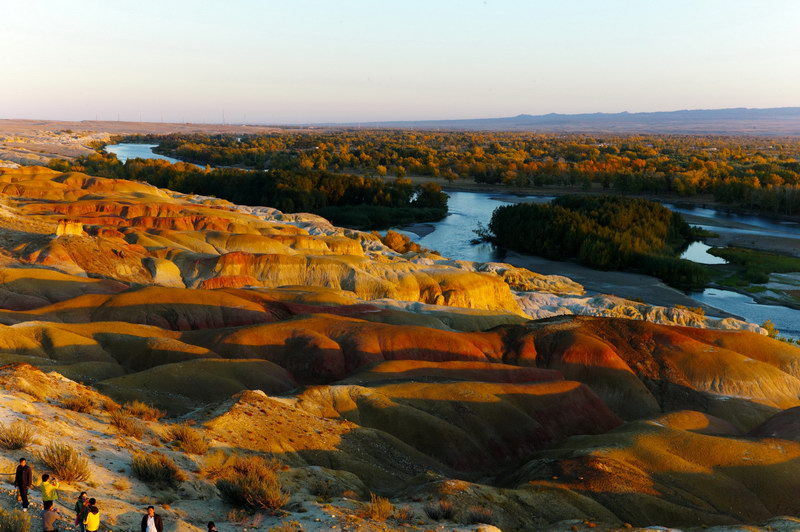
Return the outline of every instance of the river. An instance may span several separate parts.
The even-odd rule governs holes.
[[[594,270],[571,262],[560,262],[498,249],[488,243],[470,244],[476,236],[474,232],[480,225],[486,226],[495,207],[522,201],[544,203],[554,199],[548,196],[522,196],[498,193],[449,191],[449,214],[441,221],[423,225],[427,231],[418,231],[425,236],[418,236],[412,231],[404,231],[422,245],[453,259],[487,262],[501,261],[549,275],[564,275],[584,285],[588,293],[607,293],[631,299],[640,299],[652,305],[673,306],[677,304],[703,307],[709,315],[738,317],[759,325],[770,319],[783,336],[800,339],[800,311],[782,306],[760,304],[748,296],[731,291],[718,289],[707,289],[700,293],[684,294],[649,276],[624,272],[607,272]],[[705,219],[703,227],[716,232],[735,231],[753,235],[780,236],[800,239],[800,231],[795,231],[796,222],[778,222],[754,216],[740,216],[704,207],[692,207],[664,204],[675,211]],[[122,160],[136,157],[161,159],[178,163],[176,159],[153,153],[154,144],[127,144],[107,145],[106,150],[117,155]],[[708,245],[698,243],[685,250],[683,257],[705,264],[718,264],[722,260],[707,253]]]

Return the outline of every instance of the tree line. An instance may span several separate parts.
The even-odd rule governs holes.
[[[180,162],[174,164],[158,159],[129,159],[123,164],[113,154],[98,152],[70,162],[59,159],[52,160],[49,167],[62,171],[77,171],[97,176],[141,181],[180,192],[220,197],[241,205],[264,205],[274,207],[285,212],[306,212],[319,213],[337,224],[362,228],[378,228],[418,221],[432,221],[440,219],[447,214],[447,196],[436,183],[427,183],[414,186],[410,180],[398,178],[390,181],[364,176],[330,172],[321,170],[275,169],[257,171],[234,168],[199,168],[192,164]]]
[[[713,195],[715,200],[734,206],[790,215],[800,215],[800,139],[780,138],[670,135],[597,135],[513,133],[345,130],[325,132],[291,131],[266,134],[236,135],[177,134],[166,136],[134,136],[124,140],[158,142],[158,152],[201,164],[244,166],[257,169],[298,169],[353,173],[382,176],[424,176],[471,180],[479,183],[525,187],[555,187],[598,188],[625,193],[669,194],[682,196]]]
[[[672,286],[686,290],[703,288],[709,282],[709,273],[705,267],[679,258],[679,254],[694,238],[693,230],[680,215],[652,201],[614,196],[567,196],[559,197],[548,204],[518,204],[498,207],[493,213],[488,228],[490,239],[500,246],[556,260],[573,260],[593,268],[605,270],[630,270],[654,275]]]

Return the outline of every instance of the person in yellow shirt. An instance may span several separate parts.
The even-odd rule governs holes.
[[[96,505],[96,499],[92,498],[89,501],[90,505],[84,521],[85,529],[88,532],[95,532],[99,529],[100,525],[100,515],[98,507]]]
[[[58,491],[57,493],[58,484],[57,479],[47,474],[43,474],[41,487],[42,497],[42,502],[50,501],[54,501],[58,500]]]

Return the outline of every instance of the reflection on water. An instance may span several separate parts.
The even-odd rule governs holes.
[[[446,218],[433,224],[436,230],[417,241],[426,248],[436,250],[445,256],[455,259],[485,262],[502,261],[504,253],[493,246],[485,243],[473,245],[470,242],[477,237],[474,231],[481,226],[486,227],[494,210],[501,205],[511,205],[516,196],[504,194],[497,194],[449,191],[449,213]],[[544,203],[554,199],[550,197],[525,197],[526,201],[532,201]]]
[[[181,162],[177,159],[155,153],[151,150],[159,145],[155,144],[121,143],[117,144],[108,145],[104,148],[107,152],[115,154],[120,161],[124,163],[128,159],[138,158],[149,159],[156,159],[165,160],[174,163]]]
[[[749,231],[745,229],[730,229],[711,226],[712,230],[719,232],[732,232],[750,234],[760,234],[800,238],[800,235],[796,230],[799,224],[793,221],[788,221],[774,220],[752,215],[743,215],[725,211],[703,207],[679,205],[667,203],[662,204],[675,212],[704,217],[719,221],[720,223],[731,222],[747,224],[755,227],[770,230],[768,231]]]
[[[685,259],[702,264],[725,264],[728,262],[724,259],[713,255],[707,252],[712,247],[702,242],[692,242],[682,254],[680,258]]]
[[[689,294],[692,298],[702,303],[722,309],[739,316],[752,323],[761,324],[770,319],[779,331],[781,336],[800,338],[800,311],[781,306],[759,304],[752,297],[732,291],[717,289],[707,289],[700,293]]]

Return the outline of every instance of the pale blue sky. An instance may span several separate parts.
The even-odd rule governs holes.
[[[521,114],[671,110],[693,108],[800,106],[800,0],[599,1],[425,0],[415,1],[291,0],[158,0],[115,1],[111,0],[0,0],[0,118],[120,119],[221,122],[223,108],[228,122],[275,123],[490,117]]]

